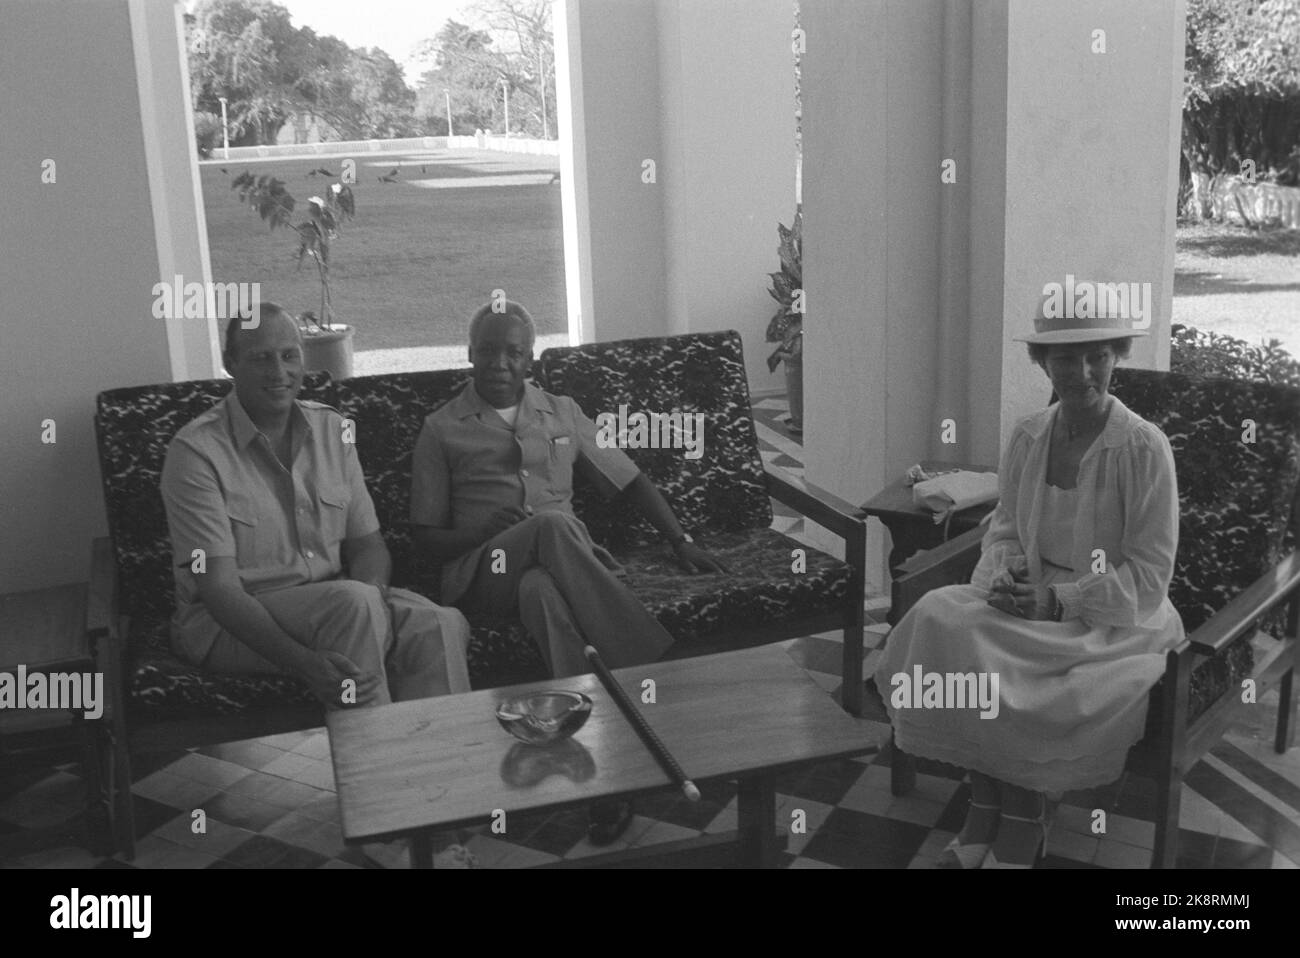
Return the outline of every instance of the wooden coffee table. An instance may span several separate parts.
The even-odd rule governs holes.
[[[513,816],[661,789],[672,784],[593,674],[328,714],[327,721],[344,837],[348,844],[410,836],[413,868],[432,868],[431,831],[493,822],[503,811],[507,839]],[[861,723],[845,713],[779,646],[770,646],[622,669],[614,673],[687,773],[694,781],[735,780],[739,785],[739,849],[742,866],[771,866],[776,853],[774,776],[792,767],[864,753],[874,747]],[[589,720],[569,741],[539,748],[520,743],[500,727],[493,713],[501,700],[548,687],[585,692],[595,703]],[[641,704],[644,679],[655,681],[656,704]]]

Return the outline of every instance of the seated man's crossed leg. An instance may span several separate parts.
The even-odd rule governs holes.
[[[536,514],[503,531],[486,543],[471,586],[460,602],[469,608],[517,611],[524,625],[539,646],[552,675],[559,677],[590,673],[583,646],[592,644],[611,669],[658,660],[671,646],[674,639],[600,559],[583,523],[570,513],[555,511]]]

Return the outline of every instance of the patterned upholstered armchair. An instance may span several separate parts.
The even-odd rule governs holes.
[[[703,413],[706,439],[700,458],[687,460],[678,449],[630,448],[625,451],[666,496],[684,527],[731,570],[731,576],[683,576],[650,525],[627,512],[618,500],[604,501],[590,487],[575,486],[575,510],[598,540],[628,569],[627,584],[677,639],[675,654],[697,654],[763,643],[834,628],[843,628],[843,705],[854,714],[861,714],[865,525],[854,506],[808,484],[763,469],[752,419],[740,336],[735,331],[610,342],[546,350],[539,359],[538,372],[546,390],[572,397],[589,417],[618,412]],[[771,497],[784,503],[844,540],[845,561],[806,548],[806,571],[793,571],[792,551],[804,546],[772,529]]]
[[[1297,488],[1300,483],[1300,391],[1281,386],[1235,380],[1191,378],[1180,374],[1121,368],[1115,371],[1111,389],[1131,410],[1163,429],[1173,448],[1181,502],[1178,557],[1169,595],[1185,624],[1187,640],[1168,653],[1165,674],[1150,696],[1146,735],[1129,753],[1128,770],[1156,780],[1158,801],[1153,867],[1172,867],[1176,861],[1181,785],[1184,774],[1216,743],[1239,710],[1257,706],[1244,702],[1243,682],[1254,680],[1254,703],[1275,686],[1280,696],[1274,749],[1283,753],[1294,741],[1293,673],[1300,662],[1300,552],[1296,552]],[[980,528],[905,562],[899,584],[903,612],[930,589],[969,580],[979,555]],[[914,760],[893,749],[891,768],[892,790],[900,795],[914,786]]]

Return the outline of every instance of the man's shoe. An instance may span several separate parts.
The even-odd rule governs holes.
[[[473,869],[479,867],[477,858],[464,845],[454,844],[433,855],[434,868],[439,870],[452,869]]]
[[[364,858],[372,867],[394,870],[410,869],[409,839],[398,839],[388,842],[365,842],[361,847]],[[453,844],[433,855],[433,868],[438,869],[466,869],[479,867],[477,858],[461,844]]]
[[[588,809],[588,839],[592,845],[603,846],[611,844],[624,834],[630,825],[633,815],[632,804],[626,801],[604,801],[592,804]]]

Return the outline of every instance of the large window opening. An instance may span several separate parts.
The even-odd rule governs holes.
[[[313,332],[317,323],[351,328],[352,375],[463,366],[468,317],[496,295],[524,303],[537,321],[540,349],[568,342],[552,9],[549,0],[373,1],[360,19],[354,5],[302,0],[266,4],[242,0],[193,0],[186,6],[186,37],[193,114],[213,282],[258,283],[260,298],[284,305]]]

